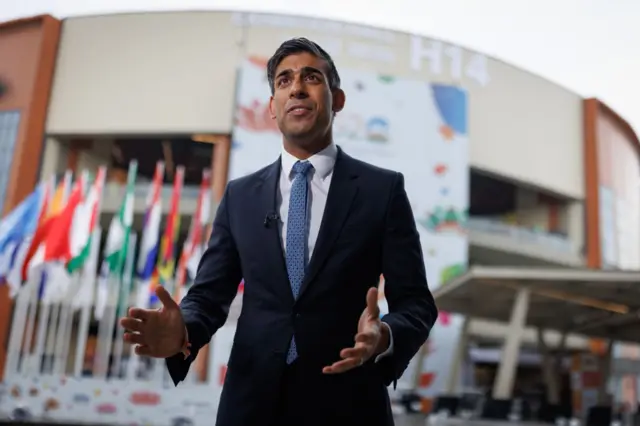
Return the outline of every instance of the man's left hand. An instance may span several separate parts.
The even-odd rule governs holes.
[[[323,368],[323,373],[328,374],[333,374],[342,373],[358,367],[363,364],[372,357],[385,351],[389,345],[389,331],[387,327],[383,326],[380,320],[380,311],[378,305],[378,292],[377,288],[373,287],[368,290],[366,298],[367,305],[360,318],[358,326],[358,332],[355,338],[355,345],[350,348],[343,349],[340,353],[342,359],[329,366]]]

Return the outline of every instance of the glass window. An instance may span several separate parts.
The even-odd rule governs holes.
[[[0,111],[0,215],[3,210],[6,196],[6,191],[11,174],[11,165],[13,158],[17,138],[20,119],[20,111]]]

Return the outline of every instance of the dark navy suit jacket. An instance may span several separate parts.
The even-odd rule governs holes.
[[[224,323],[241,279],[245,281],[242,311],[238,323],[218,412],[217,426],[256,426],[268,424],[278,400],[288,346],[295,331],[298,354],[299,373],[306,385],[300,389],[308,402],[309,424],[393,425],[386,387],[397,380],[428,336],[437,316],[437,310],[428,287],[419,237],[401,174],[376,167],[352,158],[339,149],[318,237],[298,299],[294,300],[288,279],[278,226],[265,222],[265,217],[278,211],[276,201],[280,171],[280,160],[248,176],[229,182],[216,214],[208,247],[200,263],[195,282],[180,304],[192,347],[192,355],[186,359],[180,354],[166,360],[175,385],[185,378],[190,364],[198,352]],[[366,294],[369,288],[377,285],[381,274],[385,276],[385,291],[390,313],[382,317],[393,333],[394,353],[376,363],[372,359],[360,367],[340,375],[323,375],[322,368],[338,360],[341,349],[353,346],[359,318],[366,305]]]

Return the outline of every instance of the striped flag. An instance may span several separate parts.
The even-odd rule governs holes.
[[[149,306],[155,306],[158,302],[157,297],[155,294],[155,288],[160,285],[165,286],[170,285],[174,276],[176,255],[176,246],[180,228],[180,221],[179,206],[184,177],[184,167],[178,166],[176,170],[174,185],[172,193],[169,213],[167,217],[167,222],[161,242],[157,264],[153,275],[149,293]]]
[[[84,197],[86,183],[83,176],[76,183],[63,210],[57,215],[51,218],[39,229],[43,235],[41,244],[44,248],[38,251],[43,254],[31,262],[28,267],[35,268],[42,264],[50,263],[46,274],[52,276],[44,290],[43,299],[48,302],[55,302],[64,298],[67,294],[70,283],[70,278],[66,270],[65,266],[72,257],[71,240],[71,230],[77,207],[81,204]],[[27,273],[23,270],[23,276],[26,277]]]
[[[151,189],[147,197],[140,249],[137,268],[137,274],[140,279],[147,282],[152,276],[158,252],[160,228],[162,213],[162,193],[164,177],[164,162],[157,162]]]
[[[133,220],[134,208],[134,196],[135,184],[137,173],[137,163],[135,160],[130,163],[129,167],[125,197],[119,211],[112,220],[108,231],[105,249],[105,260],[109,268],[110,274],[120,276],[122,273],[128,247],[128,241]]]
[[[110,303],[109,298],[113,283],[119,283],[119,279],[122,275],[129,245],[129,240],[134,213],[134,200],[135,185],[137,174],[137,162],[134,160],[130,162],[124,199],[119,210],[113,218],[108,231],[104,251],[104,258],[101,265],[97,288],[94,313],[97,319],[102,319],[108,304]]]
[[[40,183],[33,192],[0,222],[0,284],[9,284],[11,298],[16,295],[22,283],[20,275],[16,281],[14,272],[17,266],[20,271],[32,236],[36,228],[41,212],[47,208],[46,203],[49,190],[47,183]]]
[[[21,272],[23,282],[27,280],[29,271],[43,264],[45,259],[46,243],[48,235],[52,227],[55,219],[63,210],[66,203],[69,192],[71,188],[72,172],[68,170],[65,174],[63,181],[59,184],[48,206],[48,211],[43,210],[40,216],[39,222],[24,259]]]
[[[177,301],[181,300],[185,292],[187,281],[191,281],[195,276],[199,261],[203,254],[204,238],[205,229],[208,224],[212,200],[211,179],[211,171],[206,168],[203,172],[201,185],[195,212],[192,219],[187,239],[185,242],[179,261],[176,277],[176,286],[174,294]]]
[[[76,209],[70,236],[70,246],[71,254],[70,259],[67,265],[67,269],[71,273],[78,271],[86,262],[90,254],[91,242],[94,232],[98,223],[100,214],[99,210],[106,174],[106,167],[100,167],[93,184],[89,190],[84,200]]]

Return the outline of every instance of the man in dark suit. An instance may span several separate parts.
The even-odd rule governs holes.
[[[195,356],[224,323],[242,277],[245,281],[242,312],[239,318],[217,417],[217,426],[393,425],[387,387],[398,379],[429,334],[438,314],[427,283],[419,237],[400,173],[381,169],[349,157],[332,142],[332,122],[345,103],[338,73],[330,56],[318,45],[304,38],[284,42],[268,62],[268,78],[271,88],[270,110],[283,135],[283,153],[274,163],[250,175],[230,182],[218,207],[210,240],[192,287],[178,307],[164,289],[157,290],[164,307],[155,311],[134,308],[120,322],[127,331],[124,339],[136,345],[137,354],[165,358],[175,385],[184,379]],[[382,273],[386,282],[385,291],[390,313],[379,319],[377,284]]]

